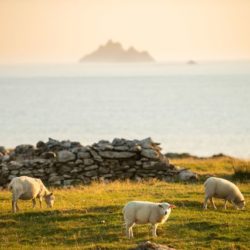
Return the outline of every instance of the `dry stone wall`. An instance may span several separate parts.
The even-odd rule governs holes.
[[[57,186],[65,186],[77,184],[89,184],[93,181],[111,181],[119,179],[123,180],[126,179],[138,180],[151,178],[155,178],[166,181],[177,180],[183,170],[169,163],[168,159],[162,154],[158,143],[154,142],[150,137],[142,140],[129,140],[116,138],[111,142],[102,140],[90,146],[82,146],[79,142],[65,141],[60,141],[49,138],[48,142],[39,141],[35,147],[32,145],[19,145],[14,150],[8,151],[3,147],[0,147],[0,186],[5,187],[13,177],[24,175],[42,179],[46,184]],[[195,173],[194,175],[189,178],[196,177]]]

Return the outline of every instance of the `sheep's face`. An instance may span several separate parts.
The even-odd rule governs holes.
[[[175,206],[167,203],[162,203],[158,205],[160,208],[160,212],[162,216],[165,216],[170,212],[171,208],[175,208]]]
[[[45,201],[47,205],[47,207],[52,208],[54,204],[55,199],[55,195],[54,197],[53,193],[48,194],[50,195],[45,196]]]
[[[243,209],[245,206],[245,201],[243,200],[236,204],[236,205],[239,209]]]

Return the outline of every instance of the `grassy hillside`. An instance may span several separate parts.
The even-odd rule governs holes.
[[[166,244],[179,249],[250,249],[250,209],[240,211],[234,210],[230,204],[225,212],[222,208],[223,202],[216,199],[217,211],[213,211],[210,206],[208,211],[202,211],[203,193],[203,187],[202,182],[190,184],[178,183],[168,183],[153,180],[139,183],[127,182],[116,182],[108,184],[95,183],[89,186],[81,186],[69,189],[53,189],[57,199],[53,210],[36,208],[31,210],[31,202],[19,201],[21,212],[14,214],[10,213],[11,208],[10,193],[6,191],[0,191],[0,249],[128,249],[140,242],[148,240],[158,243]],[[134,230],[135,239],[129,240],[125,238],[125,229],[121,211],[125,203],[131,200],[167,201],[174,204],[178,207],[173,210],[168,221],[158,228],[158,238],[152,239],[149,225],[135,225]],[[233,173],[225,159],[216,159],[212,161],[188,159],[172,160],[172,162],[190,167],[204,174],[213,174],[227,176]],[[248,182],[238,183],[248,203],[250,199],[250,186]]]

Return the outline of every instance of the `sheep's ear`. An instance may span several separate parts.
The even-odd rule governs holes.
[[[170,204],[169,208],[176,208],[176,206],[172,204]]]
[[[51,196],[53,195],[53,192],[52,192],[48,195]]]

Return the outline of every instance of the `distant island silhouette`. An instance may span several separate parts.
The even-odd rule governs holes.
[[[80,62],[91,62],[106,63],[104,62],[113,63],[126,63],[145,62],[153,62],[155,61],[153,57],[146,51],[141,52],[132,47],[126,50],[123,47],[120,42],[114,42],[110,39],[105,45],[99,46],[99,48],[93,52],[87,55],[80,59]]]

